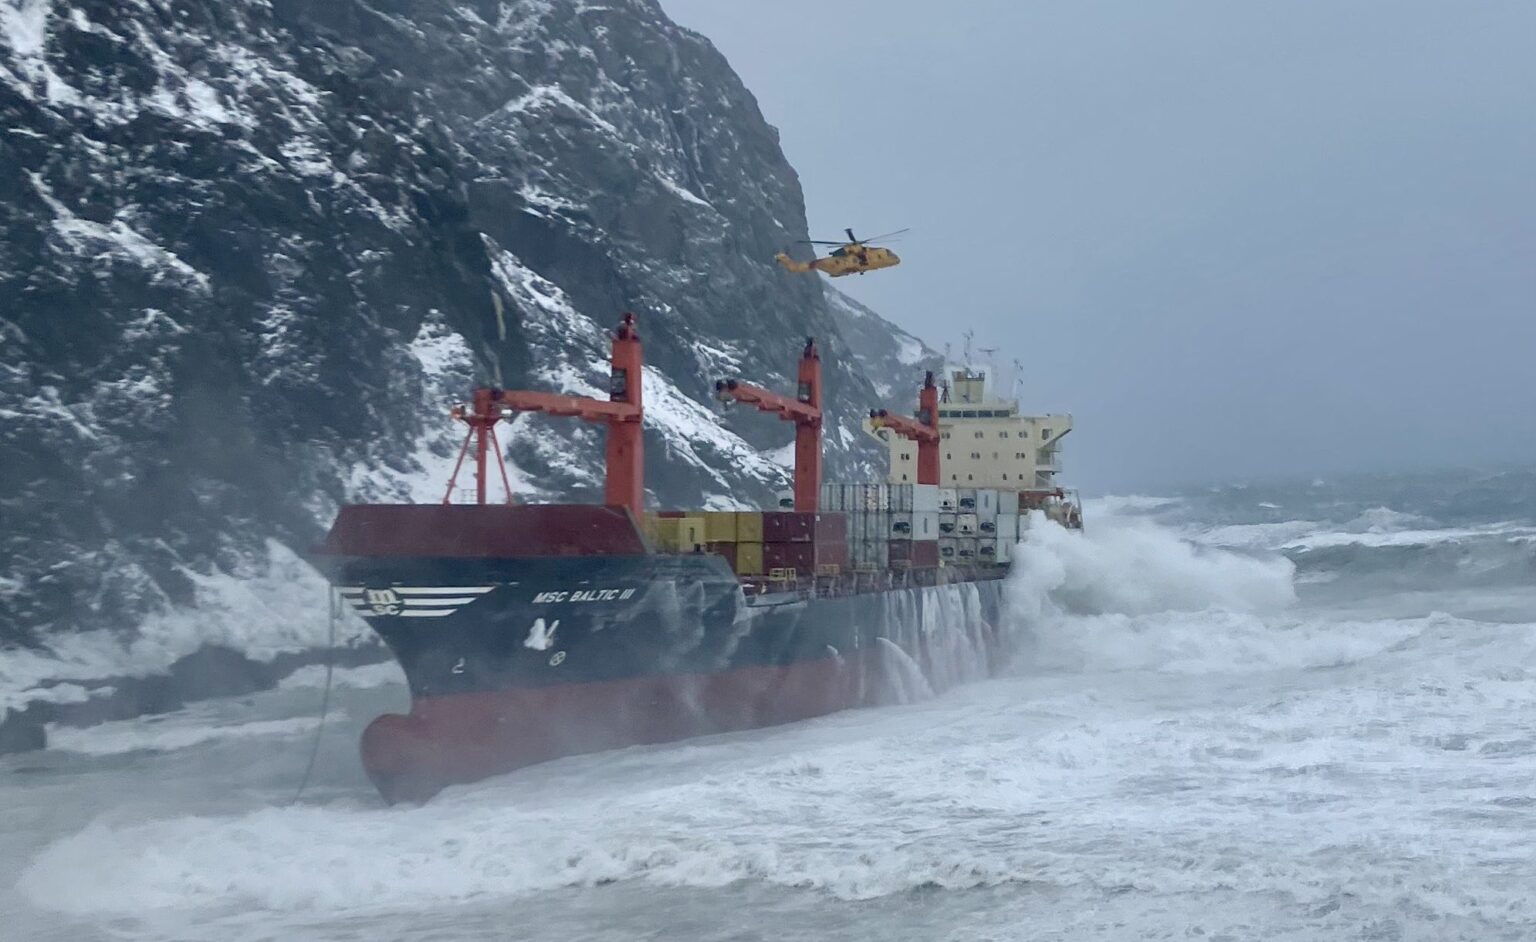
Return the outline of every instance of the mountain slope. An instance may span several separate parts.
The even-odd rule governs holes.
[[[710,408],[712,379],[735,374],[785,389],[804,337],[817,336],[827,366],[829,475],[866,474],[875,455],[856,428],[862,412],[910,375],[900,357],[853,354],[845,329],[867,350],[880,322],[834,313],[817,278],[788,276],[768,260],[806,230],[800,185],[751,95],[708,41],[675,25],[649,0],[606,3],[379,0],[74,0],[0,0],[0,283],[8,303],[0,312],[0,643],[28,645],[69,661],[66,674],[155,669],[210,641],[268,654],[324,640],[319,585],[298,559],[345,500],[438,500],[457,439],[444,410],[475,382],[586,393],[605,384],[606,331],[625,309],[638,313],[648,361],[647,484],[657,505],[760,503],[787,479],[776,457],[790,433],[770,418]],[[506,436],[518,488],[536,499],[590,499],[600,492],[601,432],[569,422],[522,416]],[[48,671],[18,656],[0,671],[0,685],[24,686]],[[80,632],[111,643],[116,654],[80,653]]]

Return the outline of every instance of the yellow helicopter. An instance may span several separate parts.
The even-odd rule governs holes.
[[[838,277],[855,273],[859,274],[900,264],[900,258],[890,249],[871,244],[877,241],[887,240],[910,230],[904,229],[870,239],[858,240],[850,228],[844,230],[848,237],[846,242],[821,240],[803,240],[795,244],[838,246],[826,256],[807,262],[798,261],[783,252],[777,254],[774,259],[788,271],[795,273],[820,271],[832,277]]]

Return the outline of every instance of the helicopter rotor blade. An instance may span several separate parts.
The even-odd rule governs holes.
[[[895,237],[911,231],[910,226],[882,235],[870,238],[862,241],[868,242],[888,241]]]
[[[846,243],[840,240],[797,240],[794,244],[825,245],[830,245],[839,246]]]
[[[849,243],[857,243],[861,241],[854,234],[851,228],[845,228]]]

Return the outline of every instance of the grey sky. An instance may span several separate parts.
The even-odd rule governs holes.
[[[814,238],[915,227],[896,247],[903,266],[836,284],[932,343],[959,342],[964,328],[1030,365],[1021,389],[1026,408],[1072,410],[1078,423],[1067,450],[1069,476],[1092,489],[1126,490],[1225,477],[1536,461],[1536,3],[1302,0],[1285,2],[1003,2],[662,0],[672,18],[711,37],[754,91],[803,181]]]

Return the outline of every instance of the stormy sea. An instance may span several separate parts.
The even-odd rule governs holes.
[[[1261,482],[1089,501],[1083,536],[1042,524],[1019,550],[1007,592],[1020,654],[1008,674],[898,706],[854,711],[784,727],[567,759],[445,793],[425,807],[383,807],[360,770],[354,743],[368,719],[407,702],[392,664],[339,670],[308,790],[293,800],[316,737],[325,671],[307,667],[267,694],[198,704],[178,713],[52,733],[49,751],[0,758],[0,937],[19,939],[404,939],[1208,939],[1529,939],[1536,928],[1536,473],[1510,472]]]

